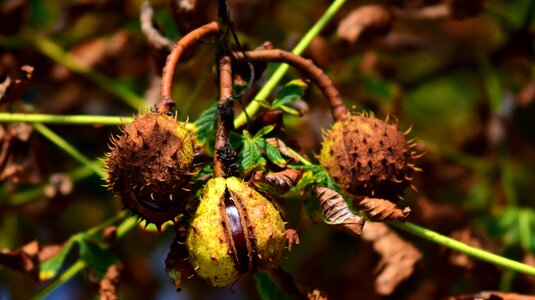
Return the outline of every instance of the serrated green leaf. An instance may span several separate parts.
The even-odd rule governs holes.
[[[256,139],[256,138],[260,138],[266,135],[272,131],[275,127],[275,125],[270,125],[262,128],[255,134],[253,138]]]
[[[215,139],[215,134],[217,129],[217,125],[218,103],[213,103],[208,109],[201,113],[198,120],[194,123],[197,129],[196,137],[201,143],[205,144],[209,153],[213,153],[213,147]]]
[[[95,272],[98,278],[102,278],[110,266],[119,262],[119,259],[111,253],[102,248],[96,244],[92,242],[85,240],[79,240],[78,242],[80,249],[80,259],[87,263]]]
[[[52,278],[56,276],[58,272],[64,264],[65,260],[72,250],[75,244],[72,240],[65,245],[61,251],[51,258],[47,260],[40,264],[39,277],[42,280],[47,280]]]
[[[284,86],[277,94],[272,104],[272,108],[281,108],[281,106],[290,103],[299,99],[303,96],[306,90],[307,85],[304,81],[300,79],[296,79],[291,81]]]
[[[254,275],[255,280],[258,294],[262,300],[269,300],[278,299],[287,300],[291,299],[280,287],[279,285],[275,283],[271,277],[265,272],[261,272]]]
[[[265,159],[262,158],[261,152],[254,140],[249,138],[244,138],[243,148],[240,154],[240,165],[243,171],[247,173],[256,168],[265,165]]]
[[[279,166],[283,167],[286,165],[287,161],[283,158],[282,154],[278,148],[270,144],[266,141],[264,147],[264,149],[268,159],[275,164]]]

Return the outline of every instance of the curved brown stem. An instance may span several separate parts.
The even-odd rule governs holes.
[[[322,69],[318,67],[310,60],[303,58],[285,50],[277,49],[270,49],[266,50],[247,51],[246,54],[250,61],[275,62],[284,62],[308,74],[324,95],[328,100],[333,118],[337,121],[345,119],[349,114],[347,109],[338,91],[329,77],[325,75]],[[234,52],[233,55],[236,60],[245,60],[244,53]]]
[[[174,46],[167,58],[166,64],[163,69],[162,74],[160,98],[156,108],[158,112],[164,113],[170,111],[174,104],[171,98],[172,84],[176,67],[182,53],[200,39],[207,35],[219,32],[221,27],[218,22],[214,21],[196,29],[190,32],[180,39]]]
[[[233,91],[232,62],[230,56],[223,56],[218,59],[220,82],[220,98],[219,105],[218,124],[216,138],[214,148],[214,153],[213,168],[215,177],[226,177],[225,165],[219,158],[218,149],[224,149],[227,145],[231,128],[230,128],[233,123],[233,107],[228,107],[233,105],[232,95]],[[224,115],[220,112],[227,109],[232,111],[232,117],[230,120],[226,120]]]

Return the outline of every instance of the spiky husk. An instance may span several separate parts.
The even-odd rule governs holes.
[[[227,178],[214,178],[209,181],[204,188],[200,203],[189,229],[186,241],[186,245],[190,254],[190,262],[197,275],[206,280],[211,286],[225,286],[237,280],[241,274],[246,272],[253,273],[273,269],[280,264],[286,241],[284,233],[284,223],[277,209],[265,198],[238,178],[231,177]],[[243,227],[247,244],[247,265],[246,270],[238,264],[236,249],[232,235],[229,231],[237,229],[229,224],[225,209],[225,198],[228,191],[237,204],[240,222]]]
[[[348,116],[345,120],[335,122],[330,130],[325,133],[320,158],[320,162],[334,179],[348,194],[380,198],[396,201],[403,192],[406,187],[410,185],[412,172],[417,169],[414,165],[411,150],[412,145],[408,144],[403,133],[399,132],[396,124],[392,124],[364,114]]]
[[[112,138],[113,144],[107,160],[108,186],[114,193],[120,197],[125,207],[146,220],[159,226],[177,216],[183,208],[189,193],[187,189],[191,175],[193,159],[195,154],[193,133],[188,130],[173,117],[157,113],[146,113],[135,117],[133,123],[125,126],[122,134],[115,139]]]

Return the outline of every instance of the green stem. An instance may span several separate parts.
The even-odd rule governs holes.
[[[47,295],[53,291],[58,287],[69,280],[81,271],[87,267],[87,263],[81,260],[78,260],[55,280],[48,285],[31,299],[37,300],[38,299],[43,299]]]
[[[78,260],[64,272],[55,280],[53,281],[31,299],[42,299],[47,295],[55,290],[55,289],[75,276],[89,265],[84,261]],[[138,222],[135,217],[130,217],[122,222],[117,229],[117,239],[124,237],[124,235],[137,226]],[[111,219],[104,222],[95,227],[85,232],[84,235],[95,233],[125,217],[127,213],[123,211]],[[106,244],[105,249],[109,248],[110,244]],[[71,238],[78,238],[77,234]]]
[[[289,64],[281,64],[258,93],[254,99],[259,101],[252,101],[245,109],[235,120],[234,124],[236,128],[245,124],[247,120],[245,112],[250,116],[254,115],[260,107],[260,101],[266,100],[269,95],[281,80],[289,68]],[[322,16],[305,35],[291,52],[297,55],[300,55],[325,26],[329,21],[338,11],[346,1],[344,0],[335,0],[325,12]]]
[[[13,122],[36,123],[63,124],[86,125],[118,125],[131,123],[133,119],[132,117],[107,116],[87,115],[60,115],[38,114],[12,113],[0,113],[0,122]]]
[[[84,165],[91,169],[97,174],[103,178],[105,178],[106,174],[101,167],[94,163],[66,141],[54,132],[47,127],[40,123],[36,123],[32,126],[38,131],[45,137],[60,148],[69,154]]]
[[[499,266],[533,276],[535,276],[535,267],[512,260],[481,249],[475,248],[448,237],[440,234],[433,231],[408,222],[390,222],[391,225],[410,233],[422,238],[468,255]]]
[[[118,97],[134,109],[145,109],[147,105],[144,99],[130,90],[127,86],[102,74],[82,65],[74,58],[58,45],[48,38],[41,35],[25,32],[24,35],[26,41],[31,43],[35,47],[44,54],[72,71],[77,73],[85,77],[103,89]]]
[[[535,267],[530,266],[495,254],[484,250],[473,247],[433,231],[409,222],[389,222],[389,224],[412,234],[430,241],[479,259],[507,268],[507,269],[516,271],[530,275],[535,276]],[[305,165],[312,164],[308,161],[300,156],[301,162]],[[296,154],[298,154],[292,149],[291,151]]]

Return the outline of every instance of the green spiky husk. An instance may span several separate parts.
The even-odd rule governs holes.
[[[341,121],[334,123],[330,130],[325,133],[320,158],[320,162],[340,186],[347,192],[353,195],[384,198],[395,202],[403,192],[406,187],[410,185],[411,175],[414,169],[410,146],[405,139],[404,134],[398,131],[397,124],[389,124],[372,116],[360,115],[352,115]]]
[[[276,267],[280,264],[286,241],[284,233],[284,223],[277,209],[265,198],[238,178],[230,177],[226,178],[214,178],[209,181],[204,188],[200,203],[189,229],[186,241],[186,245],[190,254],[190,262],[197,275],[206,280],[211,286],[225,286],[237,280],[243,272],[237,264],[231,235],[229,235],[228,220],[224,210],[225,192],[227,189],[234,199],[240,203],[240,217],[242,225],[247,226],[249,243],[255,243],[255,250],[249,253],[256,261],[254,269],[248,269],[251,273],[268,270]]]
[[[125,207],[145,220],[158,226],[174,218],[180,213],[184,206],[189,193],[187,189],[191,175],[193,160],[195,154],[193,133],[187,129],[174,118],[166,115],[155,113],[145,113],[136,117],[132,123],[125,126],[122,134],[113,140],[113,145],[107,159],[108,186],[114,193],[120,197]]]

